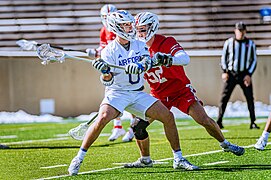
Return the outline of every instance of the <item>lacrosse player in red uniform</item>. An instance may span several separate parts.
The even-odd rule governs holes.
[[[163,104],[169,109],[174,107],[191,116],[194,120],[205,128],[209,134],[217,140],[224,151],[233,153],[239,156],[245,152],[244,148],[232,144],[225,139],[217,123],[207,115],[201,103],[195,94],[195,89],[191,86],[190,81],[186,75],[183,66],[187,65],[191,60],[180,44],[172,37],[166,37],[156,33],[158,30],[159,23],[157,15],[147,12],[136,14],[135,18],[137,35],[138,39],[144,41],[149,49],[150,54],[158,63],[153,65],[158,67],[151,68],[145,75],[145,78],[149,83],[151,90],[151,95],[162,101]],[[141,152],[141,156],[150,157],[149,147],[149,139],[147,138],[143,140],[137,140]],[[125,167],[145,167],[144,161],[142,161],[140,157],[136,162],[130,164],[126,164]],[[173,166],[178,167],[174,162]]]
[[[116,12],[117,10],[116,6],[115,6],[111,4],[106,4],[101,8],[100,13],[103,26],[100,31],[100,46],[96,49],[87,49],[86,51],[89,57],[94,58],[99,58],[101,54],[101,50],[105,48],[109,43],[115,39],[116,35],[112,32],[110,30],[107,24],[106,20],[109,13]],[[122,141],[125,142],[132,141],[133,137],[134,137],[133,130],[129,127],[127,133],[123,128],[122,123],[120,118],[116,118],[115,120],[114,118],[114,127],[112,131],[112,133],[108,139],[109,141],[113,141],[120,137],[121,136],[123,136]],[[130,115],[130,124],[132,124],[134,120],[134,116]]]
[[[100,57],[101,53],[101,50],[105,48],[107,44],[111,42],[111,41],[115,39],[116,35],[112,32],[109,29],[106,22],[107,16],[108,14],[112,12],[116,12],[117,10],[117,9],[114,5],[110,4],[106,4],[101,8],[100,13],[101,19],[103,26],[100,31],[100,45],[98,48],[94,49],[88,48],[90,49],[86,49],[86,51],[89,57],[93,58],[97,58]]]

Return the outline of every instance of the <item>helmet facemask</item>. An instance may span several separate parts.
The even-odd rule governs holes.
[[[120,37],[129,41],[133,40],[135,37],[136,33],[134,25],[134,19],[132,15],[128,12],[123,10],[121,10],[110,14],[107,19],[107,23],[109,27],[110,30]],[[130,26],[130,30],[128,33],[125,28],[129,28],[128,26]]]
[[[101,20],[104,27],[105,25],[106,29],[108,29],[107,21],[106,18],[107,20],[107,15],[101,15]]]
[[[110,4],[107,4],[105,5],[101,8],[100,13],[102,24],[107,28],[105,29],[110,30],[108,27],[107,22],[107,15],[108,17],[109,13],[116,12],[117,10],[117,9],[114,5]]]
[[[145,13],[140,13],[136,15],[135,20],[136,18],[136,27],[141,26],[146,26],[146,32],[147,32],[145,37],[139,37],[137,33],[137,35],[138,39],[144,42],[148,42],[156,33],[158,31],[159,25],[159,21],[157,15],[147,12],[143,12]],[[139,29],[138,32],[139,30],[142,34],[143,31]]]

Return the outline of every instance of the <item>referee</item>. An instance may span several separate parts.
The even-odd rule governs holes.
[[[220,128],[224,128],[222,123],[222,119],[228,102],[232,93],[232,92],[237,84],[241,87],[246,98],[251,120],[250,129],[260,129],[255,123],[256,118],[255,117],[254,97],[253,96],[252,80],[251,77],[254,72],[256,68],[257,62],[256,51],[256,47],[253,41],[245,37],[246,31],[246,26],[243,22],[239,22],[235,24],[235,37],[230,38],[225,41],[222,54],[221,61],[221,67],[223,71],[222,75],[222,79],[224,83],[223,88],[222,95],[219,106],[219,113],[217,122]]]

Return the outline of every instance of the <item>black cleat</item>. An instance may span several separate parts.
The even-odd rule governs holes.
[[[222,129],[225,127],[222,125],[222,122],[217,122],[217,123],[221,130]]]
[[[253,123],[251,124],[250,125],[250,129],[260,129],[259,125],[258,127],[257,124]]]
[[[1,144],[0,145],[0,149],[8,149],[9,147],[9,146]]]

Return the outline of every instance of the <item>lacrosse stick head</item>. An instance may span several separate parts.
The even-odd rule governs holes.
[[[88,130],[89,125],[86,123],[81,123],[80,125],[72,129],[70,129],[68,133],[73,139],[78,140],[83,140],[87,130]]]
[[[24,39],[22,39],[17,41],[16,40],[16,44],[23,50],[28,50],[26,51],[35,50],[37,49],[37,42],[35,41],[28,41]]]
[[[61,50],[57,50],[51,47],[50,44],[43,44],[37,48],[37,54],[40,59],[42,64],[45,65],[49,64],[51,62],[58,62],[63,63],[65,60],[65,53]]]

